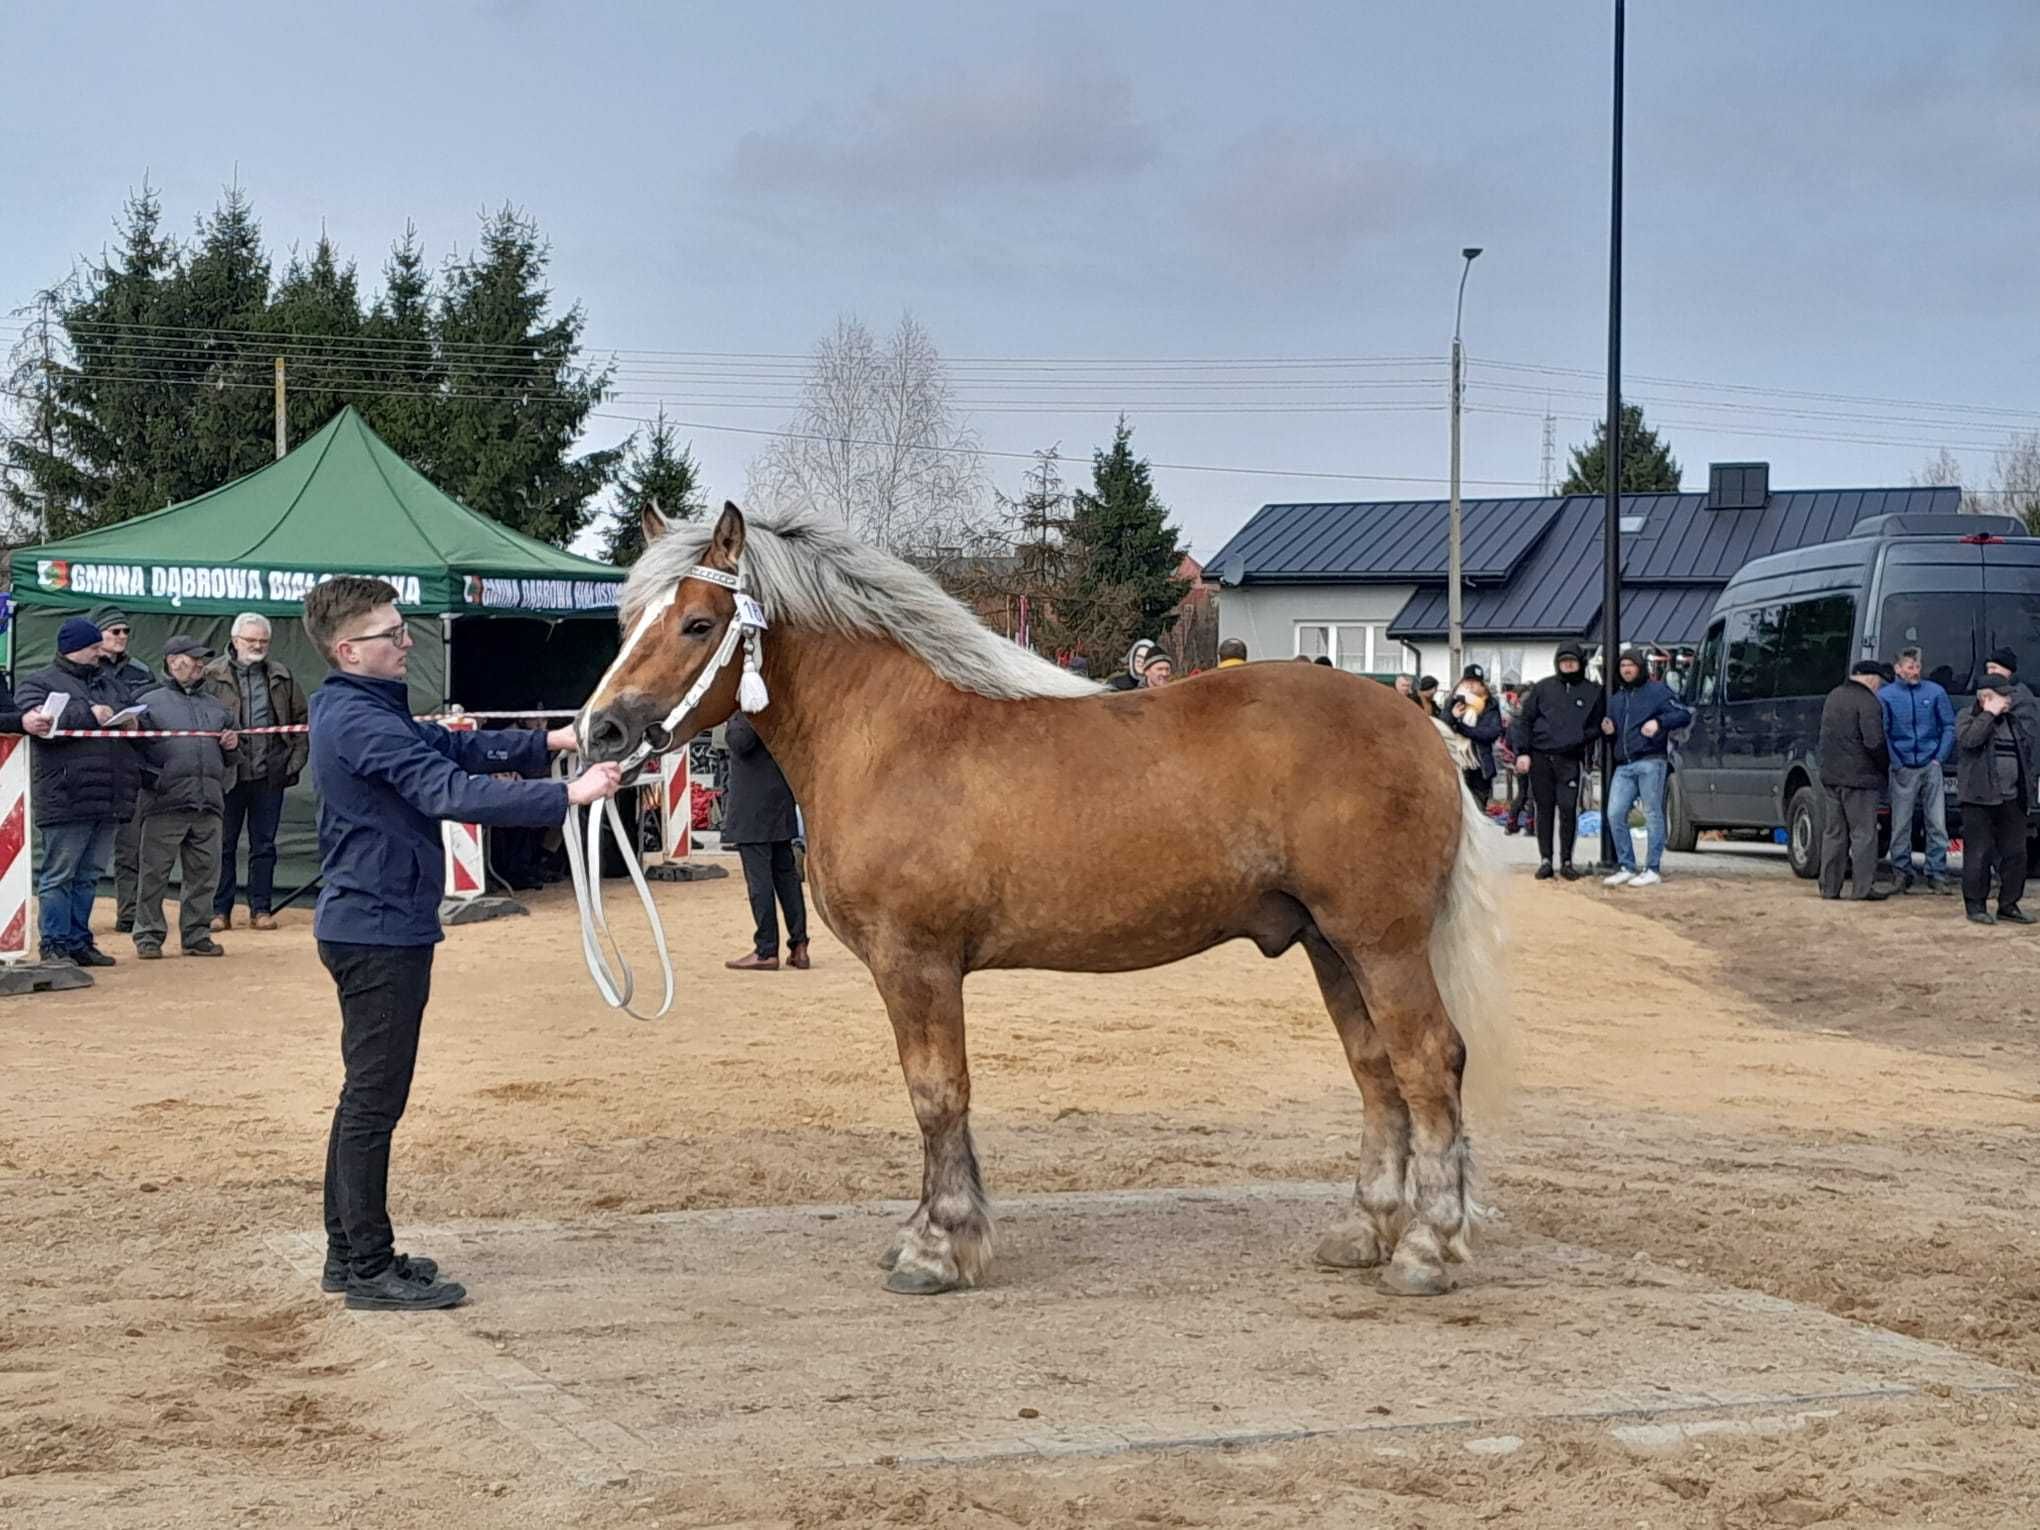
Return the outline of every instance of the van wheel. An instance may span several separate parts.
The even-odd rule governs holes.
[[[1684,801],[1683,788],[1675,774],[1668,785],[1666,805],[1666,848],[1678,852],[1692,852],[1697,848],[1698,830]]]
[[[1812,880],[1818,876],[1821,827],[1821,807],[1812,787],[1802,787],[1793,795],[1788,812],[1788,857],[1792,870],[1799,878]]]

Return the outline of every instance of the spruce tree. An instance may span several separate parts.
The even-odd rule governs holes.
[[[1677,492],[1681,485],[1681,469],[1666,443],[1644,423],[1641,406],[1624,403],[1621,407],[1623,465],[1620,493]],[[1607,486],[1606,420],[1596,423],[1592,437],[1586,445],[1572,448],[1570,470],[1559,490],[1561,494],[1605,494]]]
[[[444,380],[435,349],[433,282],[415,226],[408,221],[402,238],[393,245],[383,271],[383,289],[363,323],[363,370],[372,382],[360,404],[369,423],[393,450],[429,477],[434,476],[440,422],[438,393]]]
[[[506,206],[486,222],[480,247],[471,258],[448,265],[440,299],[436,337],[446,384],[430,471],[441,487],[472,508],[534,538],[565,547],[592,517],[592,501],[613,476],[622,452],[612,449],[574,456],[570,453],[591,410],[606,395],[608,373],[591,371],[578,361],[584,318],[577,305],[554,317],[545,276],[550,253],[532,220]]]
[[[364,391],[362,334],[364,322],[353,261],[343,265],[329,238],[322,234],[309,263],[294,255],[268,307],[266,328],[277,337],[275,352],[286,360],[287,445],[294,446],[324,425],[345,404],[356,401]]]
[[[1132,428],[1120,417],[1111,448],[1094,452],[1092,489],[1075,491],[1067,541],[1070,573],[1065,590],[1056,597],[1058,625],[1084,637],[1080,644],[1100,663],[1115,658],[1137,637],[1162,638],[1190,585],[1176,576],[1184,555],[1176,529],[1168,523],[1166,506],[1155,496],[1148,464],[1131,451]]]
[[[700,488],[698,467],[688,446],[676,446],[677,436],[662,407],[647,436],[633,435],[618,481],[618,508],[603,531],[602,558],[618,568],[633,565],[644,549],[641,515],[646,506],[655,505],[668,521],[697,520],[706,508]]]
[[[167,308],[177,333],[188,339],[187,354],[175,372],[189,398],[185,450],[174,455],[165,502],[118,510],[120,519],[213,489],[274,459],[272,347],[264,341],[272,273],[251,201],[238,187],[232,187],[211,216],[200,223],[196,241],[167,295]]]

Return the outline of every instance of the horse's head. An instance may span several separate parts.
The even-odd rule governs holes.
[[[577,725],[585,756],[593,761],[622,760],[665,751],[726,719],[736,710],[741,671],[738,647],[741,636],[734,586],[745,542],[745,520],[734,503],[726,503],[699,563],[676,568],[672,581],[634,592],[633,602],[619,615],[624,637],[620,652],[583,709]],[[655,544],[669,528],[656,506],[647,506],[641,517],[650,564]]]

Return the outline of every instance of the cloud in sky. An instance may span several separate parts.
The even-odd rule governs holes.
[[[915,89],[877,88],[855,109],[817,108],[792,126],[744,133],[736,143],[729,170],[736,188],[748,195],[862,204],[870,202],[917,203],[1013,188],[1065,185],[1136,175],[1156,161],[1159,135],[1138,110],[1130,77],[1074,61],[1052,60],[977,73],[960,67],[951,79]]]

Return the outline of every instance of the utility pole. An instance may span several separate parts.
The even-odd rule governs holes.
[[[1620,646],[1620,490],[1623,460],[1620,378],[1625,0],[1615,0],[1614,28],[1607,408],[1605,435],[1607,477],[1604,512],[1604,587],[1601,626],[1604,699],[1610,697],[1618,676]],[[1614,740],[1604,737],[1601,752],[1601,863],[1606,872],[1616,868],[1615,833],[1629,834],[1628,825],[1614,826],[1607,810],[1615,765]]]
[[[284,358],[278,355],[274,362],[274,411],[275,455],[278,460],[287,454],[286,367]]]
[[[1462,249],[1463,265],[1456,307],[1451,355],[1450,458],[1450,497],[1448,539],[1448,572],[1449,652],[1448,683],[1456,683],[1463,666],[1462,602],[1461,421],[1463,394],[1463,350],[1461,338],[1461,319],[1466,282],[1473,260],[1483,252],[1479,246]]]

